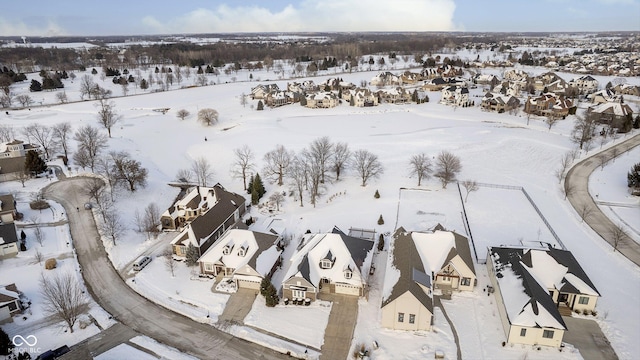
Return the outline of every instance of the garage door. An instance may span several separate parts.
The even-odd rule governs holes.
[[[360,288],[361,287],[344,284],[335,284],[335,293],[338,294],[343,294],[359,296],[360,292]]]
[[[258,290],[260,289],[260,282],[254,281],[245,280],[241,279],[238,279],[238,286],[241,288],[255,289]]]

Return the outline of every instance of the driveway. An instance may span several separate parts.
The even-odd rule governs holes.
[[[106,252],[100,239],[91,212],[86,210],[74,211],[76,207],[81,207],[88,199],[82,189],[85,179],[77,177],[54,182],[43,190],[44,197],[58,202],[64,206],[68,216],[71,234],[86,286],[94,300],[117,320],[130,329],[184,352],[203,359],[284,359],[284,355],[250,342],[239,339],[212,327],[195,321],[156,304],[141,296],[126,285],[107,257]]]
[[[568,198],[572,206],[579,212],[583,207],[587,206],[594,210],[590,216],[585,219],[585,222],[606,241],[613,246],[614,240],[611,234],[611,230],[615,225],[600,209],[595,203],[588,190],[588,185],[589,177],[594,170],[599,167],[601,162],[595,156],[605,156],[608,162],[615,155],[619,156],[637,146],[640,145],[640,134],[638,134],[608,149],[593,155],[588,158],[583,160],[570,169],[565,180],[565,190],[570,189]],[[618,245],[617,250],[631,261],[640,267],[640,245],[626,234],[620,241]]]
[[[349,349],[350,349],[358,313],[358,297],[345,295],[327,294],[322,293],[318,295],[321,300],[330,301],[333,303],[325,331],[324,342],[321,348],[321,354],[320,359],[325,360],[343,360],[349,358]]]
[[[563,341],[572,345],[578,349],[584,360],[619,360],[608,340],[602,332],[598,324],[593,320],[570,317],[562,317],[568,329],[564,334]]]
[[[243,321],[250,311],[256,298],[258,290],[239,288],[237,292],[232,294],[228,300],[222,314],[218,318],[219,324],[227,325],[234,324],[243,324]]]

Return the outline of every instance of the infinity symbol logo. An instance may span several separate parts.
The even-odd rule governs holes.
[[[15,346],[19,347],[26,344],[28,346],[32,347],[36,345],[37,343],[37,339],[35,335],[30,335],[26,336],[26,338],[21,335],[15,335],[12,339],[12,341]],[[32,339],[33,342],[30,342],[29,339]]]

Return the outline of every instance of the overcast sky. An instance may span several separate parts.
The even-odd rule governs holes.
[[[95,35],[176,34],[189,33],[336,31],[523,31],[640,31],[640,0],[389,0],[385,1],[373,0],[191,0],[184,1],[166,0],[112,0],[108,1],[50,0],[3,1],[0,14],[0,36]]]

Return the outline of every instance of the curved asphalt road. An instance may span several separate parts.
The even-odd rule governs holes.
[[[121,278],[110,262],[98,234],[95,223],[90,211],[83,210],[83,204],[89,200],[82,190],[83,178],[68,178],[48,185],[43,191],[44,197],[58,202],[64,206],[68,216],[73,243],[87,288],[97,303],[120,322],[129,328],[179,350],[203,359],[284,359],[284,355],[250,342],[236,338],[209,325],[202,324],[153,303],[132,290]],[[80,211],[73,211],[78,206]]]
[[[590,207],[594,210],[585,221],[591,228],[613,247],[614,241],[610,231],[615,225],[600,209],[595,203],[588,190],[588,183],[589,177],[594,170],[600,166],[601,162],[597,156],[604,155],[607,162],[613,158],[616,151],[618,156],[640,145],[640,133],[634,136],[608,149],[595,154],[583,160],[570,169],[565,180],[565,190],[572,189],[568,194],[568,198],[572,206],[579,212],[585,205]],[[625,235],[618,244],[617,250],[635,264],[640,266],[640,245],[627,235]]]

